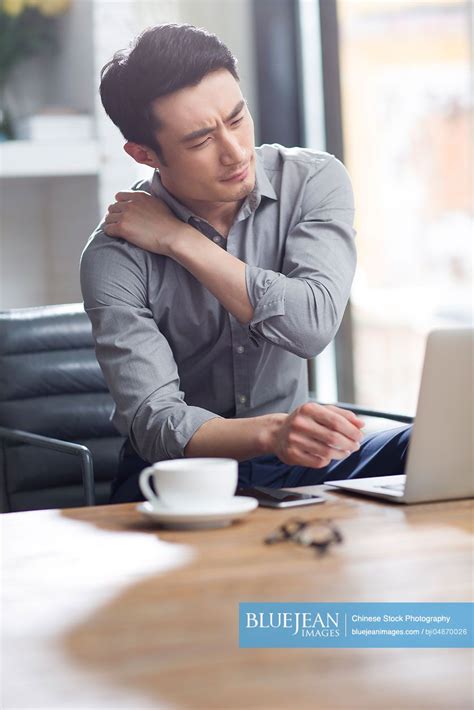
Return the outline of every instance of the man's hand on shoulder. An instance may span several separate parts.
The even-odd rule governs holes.
[[[361,430],[365,423],[353,413],[333,405],[321,405],[311,401],[300,406],[288,415],[275,415],[275,422],[270,435],[270,440],[265,448],[278,456],[280,460],[288,464],[319,468],[325,467],[334,459],[342,459],[360,448],[359,443],[363,437]]]
[[[177,231],[187,227],[173,213],[161,199],[143,191],[123,191],[116,194],[116,202],[110,205],[105,218],[104,231],[109,237],[120,237],[145,250],[169,256],[171,243],[176,237]]]
[[[250,302],[247,290],[245,274],[246,264],[223,249],[198,230],[177,218],[163,200],[144,191],[124,191],[116,194],[117,201],[108,208],[103,229],[108,236],[122,238],[144,250],[163,255],[176,261],[188,271],[219,300],[223,307],[241,323],[249,323],[255,310]]]

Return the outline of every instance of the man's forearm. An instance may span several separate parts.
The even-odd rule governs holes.
[[[332,459],[340,460],[359,450],[364,422],[353,413],[333,405],[321,405],[314,402],[308,402],[299,406],[290,414],[275,413],[247,419],[233,419],[215,418],[207,421],[198,428],[186,446],[184,453],[186,457],[204,457],[208,456],[229,457],[242,461],[266,454],[274,454],[283,462],[292,465],[302,465],[308,467],[321,468],[328,465]]]
[[[170,247],[170,256],[192,274],[218,299],[222,306],[242,323],[247,323],[252,319],[254,310],[248,298],[245,276],[246,264],[227,252],[189,225],[183,225],[172,241]]]
[[[234,419],[215,418],[204,423],[195,433],[185,447],[185,457],[230,457],[242,461],[264,454],[273,453],[275,437],[280,429],[282,421],[288,416],[284,414],[270,414],[257,417]]]

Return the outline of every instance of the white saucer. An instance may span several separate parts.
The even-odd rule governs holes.
[[[162,504],[154,506],[148,501],[139,504],[136,510],[164,527],[171,527],[175,529],[193,529],[218,528],[230,525],[232,521],[240,518],[257,508],[258,502],[255,498],[244,496],[235,496],[219,509],[195,511],[181,511],[176,508],[171,508]]]

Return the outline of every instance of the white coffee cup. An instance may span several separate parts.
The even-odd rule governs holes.
[[[157,462],[142,471],[139,478],[139,485],[145,497],[155,507],[164,505],[170,508],[193,511],[218,509],[230,501],[235,492],[238,478],[238,463],[235,459],[219,458],[184,458]],[[155,489],[160,496],[155,495],[148,480],[153,477]]]

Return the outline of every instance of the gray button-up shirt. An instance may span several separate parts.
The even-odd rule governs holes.
[[[256,187],[243,203],[226,238],[177,201],[162,185],[157,171],[151,181],[140,182],[133,187],[159,195],[176,215],[246,264],[246,285],[254,313],[251,323],[241,325],[193,275],[171,258],[145,251],[121,239],[108,237],[99,226],[89,240],[81,259],[81,283],[85,307],[92,324],[97,357],[116,406],[113,421],[120,432],[129,436],[136,451],[148,462],[183,456],[186,444],[203,423],[215,417],[249,417],[274,412],[288,412],[308,400],[306,359],[319,354],[335,336],[348,300],[356,263],[353,195],[349,175],[341,162],[328,153],[298,148],[285,148],[275,144],[256,148]]]

